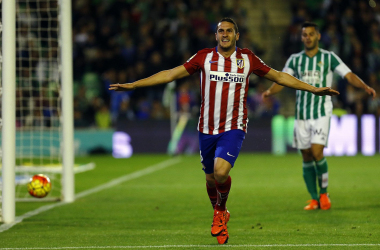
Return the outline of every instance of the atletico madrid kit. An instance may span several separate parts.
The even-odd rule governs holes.
[[[242,138],[223,145],[224,150],[215,151],[215,155],[202,155],[202,149],[208,152],[209,143],[204,143],[202,134],[213,135],[217,135],[234,130],[241,130],[247,133],[248,118],[246,102],[247,98],[249,82],[249,76],[253,73],[259,76],[264,76],[269,72],[270,68],[250,50],[237,48],[233,54],[227,58],[221,55],[215,46],[215,48],[201,50],[187,61],[184,66],[190,75],[200,71],[200,84],[201,100],[200,115],[198,125],[198,130],[200,133],[200,143],[202,163],[210,162],[211,166],[205,166],[213,169],[213,161],[215,157],[220,157],[230,162],[233,167],[234,160],[231,157],[233,151],[236,157],[240,149],[243,138],[240,136],[235,136],[232,138]],[[215,140],[218,140],[219,136],[215,136]],[[238,146],[239,150],[235,151]],[[207,137],[209,141],[211,137]]]

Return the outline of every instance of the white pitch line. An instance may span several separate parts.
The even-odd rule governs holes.
[[[54,249],[58,250],[59,249],[130,249],[153,248],[213,248],[218,247],[233,248],[231,247],[240,248],[255,248],[278,247],[290,248],[297,247],[340,247],[358,247],[362,246],[371,247],[379,247],[380,244],[276,244],[254,245],[247,244],[237,245],[231,245],[225,244],[227,245],[172,245],[150,246],[98,246],[76,247],[55,247],[45,248],[41,247],[31,248],[0,248],[0,250],[37,250]]]
[[[157,171],[168,167],[172,165],[176,164],[181,161],[181,158],[173,158],[162,162],[148,167],[139,171],[134,172],[118,178],[112,180],[107,183],[101,185],[91,189],[81,192],[76,195],[76,199],[79,199],[89,195],[115,186],[124,182],[132,180],[140,177]],[[0,233],[5,231],[9,229],[15,225],[21,222],[25,219],[49,210],[53,208],[61,206],[68,203],[62,202],[58,202],[60,203],[56,203],[40,207],[37,209],[15,218],[15,222],[7,224],[0,225]],[[27,248],[19,248],[22,249],[29,249]]]

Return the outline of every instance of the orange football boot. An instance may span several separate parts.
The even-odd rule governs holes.
[[[329,194],[327,193],[323,193],[325,194],[320,194],[320,207],[322,210],[326,210],[330,209],[331,205],[331,200],[330,202]]]
[[[311,202],[306,206],[305,205],[304,210],[314,210],[319,209],[319,202],[316,200],[313,199],[307,202]]]
[[[226,226],[230,218],[230,212],[227,210],[226,209],[225,220]]]
[[[227,230],[227,226],[225,226],[225,230],[224,228],[221,233],[220,232],[219,236],[216,237],[219,244],[226,244],[228,243],[229,235]]]
[[[226,218],[227,210],[221,211],[215,209],[214,212],[213,222],[211,228],[211,235],[214,237],[219,236],[224,229],[226,229]]]
[[[229,235],[227,229],[227,224],[230,218],[230,213],[227,209],[225,215],[225,229],[221,232],[219,236],[216,237],[219,244],[226,244],[228,243]]]

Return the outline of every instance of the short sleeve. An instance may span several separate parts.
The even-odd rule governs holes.
[[[295,75],[295,69],[293,57],[292,55],[291,57],[289,57],[285,64],[285,65],[282,71],[289,74],[293,76]]]
[[[253,53],[251,58],[252,68],[252,72],[250,73],[253,73],[261,77],[265,76],[270,70],[271,68],[264,63],[261,59],[254,54]]]
[[[193,74],[201,69],[201,63],[202,59],[199,53],[193,55],[188,61],[183,64],[183,65],[186,69],[191,76]]]
[[[331,52],[331,70],[335,72],[341,76],[343,78],[347,73],[351,72],[351,71],[345,63],[333,52]]]

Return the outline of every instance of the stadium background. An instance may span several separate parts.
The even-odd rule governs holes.
[[[106,1],[96,0],[73,1],[74,107],[74,122],[78,132],[84,129],[121,130],[132,136],[132,142],[135,152],[151,151],[164,152],[170,136],[170,110],[165,93],[165,85],[136,90],[132,92],[108,92],[108,84],[130,82],[147,77],[161,70],[168,69],[182,64],[200,49],[216,46],[214,31],[218,21],[223,17],[228,16],[236,19],[241,35],[237,46],[249,48],[273,68],[281,70],[288,56],[301,50],[300,27],[304,21],[314,21],[320,25],[322,37],[320,43],[321,47],[335,52],[360,77],[380,94],[379,72],[380,62],[380,6],[373,1],[350,0],[346,1],[332,0],[278,1],[274,0],[260,1],[233,1],[189,0],[159,1],[147,0],[143,1],[123,0]],[[253,136],[252,140],[246,140],[244,146],[251,150],[266,151],[270,150],[271,132],[268,128],[274,115],[281,114],[286,117],[294,115],[295,91],[287,89],[277,96],[264,101],[259,96],[271,83],[252,74],[250,81],[250,89],[248,100],[250,127],[248,135]],[[373,114],[378,117],[380,113],[380,96],[373,100],[367,96],[365,92],[356,90],[344,80],[336,77],[334,86],[341,94],[333,99],[336,114],[355,114],[359,117],[364,114]],[[176,87],[178,111],[191,113],[192,117],[184,133],[188,152],[192,153],[197,152],[196,124],[199,108],[199,80],[197,75],[176,82]],[[94,153],[104,152],[105,148],[100,147],[90,150]],[[153,142],[146,146],[147,139]]]
[[[366,80],[377,73],[377,51],[368,37],[362,37],[362,31],[369,36],[378,34],[369,29],[374,20],[377,28],[378,9],[369,6],[374,1],[317,1],[302,2],[298,1],[208,1],[79,1],[73,1],[73,20],[76,110],[76,139],[81,136],[81,142],[94,146],[109,139],[118,126],[128,129],[136,128],[131,134],[144,138],[148,133],[151,138],[141,140],[142,147],[158,146],[153,143],[170,137],[168,110],[158,93],[164,89],[149,89],[112,96],[107,91],[108,83],[118,81],[119,73],[130,79],[138,79],[138,69],[145,69],[144,77],[162,68],[152,66],[149,59],[156,50],[161,66],[181,64],[200,48],[215,46],[213,28],[222,16],[231,16],[239,22],[242,36],[239,46],[250,48],[272,67],[281,70],[288,54],[303,49],[299,39],[299,23],[306,19],[320,22],[325,37],[326,23],[332,17],[339,26],[333,35],[340,34],[339,49],[353,53],[350,43],[355,45],[364,64],[362,78]],[[16,202],[16,224],[10,229],[4,224],[0,225],[1,249],[52,249],[149,248],[153,247],[171,249],[215,248],[216,242],[209,234],[211,208],[205,191],[204,180],[198,155],[174,157],[163,154],[136,154],[129,159],[116,159],[109,155],[76,157],[76,163],[94,162],[97,166],[93,170],[76,174],[75,179],[76,202],[70,204],[53,202]],[[327,212],[306,213],[302,212],[303,203],[308,197],[302,179],[300,165],[301,157],[296,154],[274,157],[267,153],[250,153],[241,153],[233,175],[235,180],[228,206],[233,212],[233,219],[229,222],[231,238],[229,249],[255,248],[266,249],[294,248],[337,249],[379,247],[379,213],[378,194],[380,189],[378,164],[380,156],[329,157],[331,181],[329,188],[335,207]],[[287,90],[264,105],[259,97],[260,91],[272,83],[253,77],[251,82],[250,125],[248,136],[267,133],[265,140],[270,140],[270,126],[274,113],[292,117],[295,91]],[[359,115],[368,113],[378,116],[378,106],[364,95],[348,90],[338,98],[351,101],[351,106],[336,98],[334,103],[342,102],[343,111]],[[198,78],[194,77],[177,83],[176,91],[184,96],[178,100],[184,110],[197,112]],[[188,54],[176,53],[186,43],[178,42],[182,28],[176,28],[175,23],[184,23]],[[345,35],[341,20],[350,20],[357,36]],[[118,103],[125,109],[110,124],[113,103]],[[261,149],[265,141],[246,139],[243,147],[254,146]],[[126,47],[134,49],[134,57],[122,57]],[[353,54],[344,59],[356,74],[360,73],[352,65]],[[33,62],[34,58],[23,52],[24,61]],[[344,18],[345,10],[351,9],[352,18]],[[378,90],[378,81],[366,82]],[[146,59],[138,59],[139,52],[146,52]],[[104,148],[96,148],[92,153],[104,152]],[[41,20],[41,27],[47,27],[47,20]],[[197,24],[204,14],[206,21]],[[171,54],[174,61],[164,59]],[[147,110],[145,118],[139,110]],[[121,38],[130,41],[127,47]],[[164,50],[166,40],[170,45]],[[207,27],[208,32],[198,30]],[[46,9],[41,7],[44,17]],[[123,8],[126,14],[119,14]],[[138,149],[133,139],[134,149]]]

